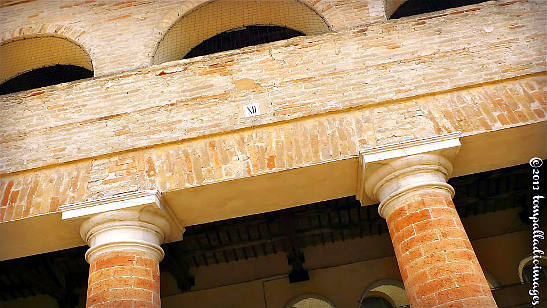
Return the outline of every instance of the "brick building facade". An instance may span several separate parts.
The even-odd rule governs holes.
[[[88,244],[90,248],[81,258],[90,264],[87,290],[76,304],[61,303],[63,296],[57,296],[54,305],[98,307],[238,307],[305,307],[306,293],[326,307],[364,307],[368,291],[395,306],[430,307],[497,307],[524,304],[528,298],[520,285],[524,264],[518,264],[531,254],[529,227],[519,216],[519,204],[462,215],[457,200],[457,184],[481,175],[489,177],[499,169],[503,178],[534,157],[547,158],[546,101],[546,3],[540,0],[487,1],[392,19],[405,5],[405,0],[251,0],[85,1],[9,0],[0,2],[0,82],[6,83],[26,72],[55,65],[73,65],[91,72],[91,77],[22,91],[6,91],[0,98],[0,260],[11,262]],[[359,213],[373,207],[382,218],[377,236],[327,241],[319,246],[299,239],[298,231],[283,235],[289,252],[255,253],[255,259],[217,261],[202,267],[183,264],[196,280],[186,291],[178,282],[181,271],[160,276],[160,261],[178,264],[159,244],[184,242],[182,233],[213,225],[218,235],[222,221],[239,217],[247,222],[272,212],[284,218],[292,207],[306,205],[324,206],[327,201],[350,197],[360,201]],[[289,28],[305,35],[202,56],[183,58],[196,46],[215,35],[255,25],[269,25]],[[3,298],[1,305],[31,305],[33,299],[44,305],[48,300],[24,295]],[[297,283],[286,281],[290,266],[311,276]],[[516,191],[497,187],[497,195],[516,196]],[[508,253],[495,250],[502,242],[514,248]],[[255,115],[244,112],[249,105],[259,109]],[[265,286],[278,275],[284,279]],[[5,285],[14,283],[6,273]]]

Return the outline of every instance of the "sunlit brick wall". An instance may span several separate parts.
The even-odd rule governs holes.
[[[68,38],[82,45],[93,58],[96,77],[149,66],[158,44],[167,31],[183,16],[208,2],[208,0],[172,0],[152,1],[132,0],[128,1],[108,0],[75,0],[71,1],[53,0],[13,0],[0,3],[0,40],[4,42],[15,38],[39,34],[57,35]],[[295,6],[299,7],[308,6],[322,16],[335,31],[368,23],[379,20],[378,13],[373,10],[372,16],[369,12],[368,0],[301,0],[263,0],[269,3],[279,2],[281,6],[284,2],[303,3]]]
[[[309,37],[303,37],[192,59],[184,60],[97,78],[1,96],[0,155],[0,222],[56,211],[60,205],[140,189],[174,190],[354,157],[360,148],[459,131],[466,136],[546,120],[545,93],[545,5],[534,1],[488,2],[466,8],[437,12]],[[100,2],[79,3],[65,10],[104,12]],[[260,103],[262,114],[257,117],[243,117],[243,106],[250,102]],[[96,48],[100,37],[91,37],[91,28],[76,36]],[[131,1],[115,6],[133,11],[151,8],[139,2]],[[133,14],[126,24],[148,32]],[[91,47],[91,58],[101,58],[101,52]],[[15,12],[26,3],[0,9]],[[116,66],[118,54],[113,52],[110,65]],[[129,34],[123,39],[133,43],[139,41]],[[122,51],[130,55],[134,50],[128,47]],[[70,27],[58,29],[71,34]],[[117,33],[133,30],[121,27]],[[115,18],[110,11],[104,17]],[[140,21],[152,22],[150,16]],[[313,5],[325,5],[322,0]]]

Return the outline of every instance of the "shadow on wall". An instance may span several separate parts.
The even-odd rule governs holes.
[[[404,17],[427,13],[453,8],[469,5],[476,4],[488,1],[486,0],[409,0],[407,1],[392,1],[392,2],[401,2],[402,4],[390,15],[389,19],[396,19]],[[394,3],[394,7],[396,4]]]

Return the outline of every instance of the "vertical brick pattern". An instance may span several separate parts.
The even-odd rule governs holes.
[[[65,164],[56,168],[25,172],[6,176],[0,178],[0,222],[11,221],[47,213],[56,212],[60,205],[84,200],[87,193],[87,188],[90,177],[91,161],[85,161],[74,164]]]
[[[159,263],[142,252],[130,251],[120,251],[101,254],[90,262],[90,271],[89,275],[86,308],[99,308],[114,307],[118,308],[129,307],[161,307],[160,296]]]
[[[390,233],[409,301],[412,307],[497,307],[481,268],[452,201],[446,194],[430,192],[413,196],[403,201],[403,205],[393,212],[387,219]]]

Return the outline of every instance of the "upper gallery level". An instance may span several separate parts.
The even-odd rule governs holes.
[[[181,59],[202,41],[222,32],[250,25],[276,25],[296,30],[306,35],[315,35],[385,20],[386,9],[383,1],[351,0],[344,1],[324,0],[218,0],[113,1],[19,1],[4,1],[0,6],[0,16],[2,49],[11,49],[10,42],[37,37],[62,38],[75,46],[57,47],[53,45],[64,44],[58,41],[30,42],[26,47],[29,57],[46,57],[54,49],[80,48],[82,53],[88,56],[87,61],[80,62],[79,56],[67,61],[92,70],[96,77],[146,67],[155,64]],[[390,6],[397,6],[401,0],[389,0]],[[2,67],[3,80],[8,70]],[[66,58],[79,51],[70,51]]]
[[[75,66],[79,71],[66,67],[54,67],[52,72],[40,72],[58,76],[59,80],[48,84],[53,84],[79,79],[109,75],[191,57],[304,35],[311,36],[342,31],[396,18],[486,2],[482,0],[425,1],[382,0],[213,0],[119,1],[13,1],[3,1],[0,7],[0,55],[0,83],[11,82],[1,86],[0,95],[41,86],[39,81],[35,81],[25,89],[16,86],[23,78],[39,80],[43,75],[19,76],[34,70],[54,66]]]
[[[215,1],[163,1],[87,2],[16,1],[4,2],[0,7],[0,22],[3,27],[0,63],[1,80],[12,82],[37,67],[68,67],[68,76],[75,71],[69,67],[78,67],[87,79],[2,95],[0,138],[0,174],[26,170],[118,152],[215,134],[314,115],[396,101],[539,73],[545,71],[545,5],[535,1],[486,2],[405,17],[402,2],[368,0],[329,1],[246,1],[219,0]],[[507,124],[533,122],[541,118],[543,85],[533,85],[524,96],[537,101],[527,115]],[[248,37],[266,37],[263,41],[283,40],[199,57],[182,58],[239,47],[232,44],[223,45],[223,35],[229,43],[240,37],[244,46],[257,43]],[[258,103],[261,108],[261,117],[244,117],[242,106],[249,103]],[[489,123],[478,130],[502,128],[495,113]],[[474,128],[455,126],[455,130],[472,133]],[[367,144],[381,143],[380,134],[375,134],[375,139]],[[397,19],[386,19],[396,13]]]

